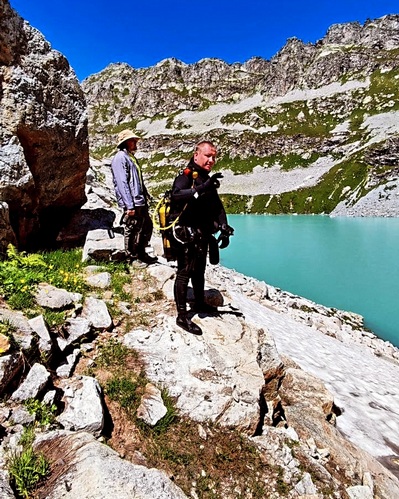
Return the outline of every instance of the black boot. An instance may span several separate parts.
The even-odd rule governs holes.
[[[144,251],[141,252],[140,251],[137,257],[140,261],[149,265],[153,264],[159,261],[158,260],[158,259],[159,258],[150,256],[149,254]]]
[[[186,315],[188,314],[179,314],[176,319],[176,323],[178,326],[192,334],[197,335],[201,335],[203,334],[201,329],[198,325],[191,321],[191,319]]]

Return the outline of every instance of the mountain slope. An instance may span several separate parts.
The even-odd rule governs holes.
[[[189,158],[195,142],[206,137],[218,144],[219,156],[217,167],[226,173],[221,189],[228,211],[254,213],[325,213],[358,214],[356,207],[359,200],[377,197],[376,209],[370,214],[398,216],[399,192],[398,181],[399,153],[399,15],[390,15],[363,24],[353,23],[332,26],[324,38],[313,44],[306,44],[293,37],[270,61],[254,58],[242,64],[228,64],[218,59],[204,59],[190,66],[175,59],[167,59],[150,68],[135,69],[125,64],[112,64],[101,72],[86,79],[82,84],[88,104],[92,156],[103,158],[112,155],[116,134],[123,128],[134,127],[146,134],[140,150],[144,168],[151,180],[151,191],[158,192],[170,186],[171,179]]]

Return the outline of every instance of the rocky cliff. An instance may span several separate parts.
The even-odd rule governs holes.
[[[89,165],[87,119],[85,98],[78,81],[68,62],[62,54],[53,50],[42,34],[21,18],[11,8],[7,0],[0,0],[0,198],[3,209],[1,254],[9,241],[23,248],[35,247],[53,242],[60,227],[71,214],[85,202],[85,177]]]
[[[165,60],[150,68],[135,69],[125,64],[112,64],[101,72],[87,78],[82,84],[88,103],[91,152],[99,157],[111,155],[117,132],[125,127],[135,127],[147,135],[141,146],[142,158],[155,192],[164,189],[179,168],[188,160],[194,143],[206,136],[219,146],[219,168],[226,174],[221,190],[230,211],[253,213],[326,213],[398,216],[399,118],[399,16],[391,15],[361,24],[353,23],[331,26],[324,38],[313,44],[305,44],[294,37],[269,61],[256,57],[243,64],[228,64],[220,60],[207,58],[189,66],[175,59]],[[371,199],[366,208],[360,209],[358,204],[362,198]]]

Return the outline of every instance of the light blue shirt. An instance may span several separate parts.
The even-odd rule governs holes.
[[[118,205],[124,210],[131,210],[135,208],[135,206],[143,206],[146,204],[144,188],[140,180],[140,173],[136,164],[126,150],[119,150],[113,159],[111,165],[116,198]]]

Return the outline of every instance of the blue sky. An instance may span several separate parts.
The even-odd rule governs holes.
[[[322,38],[332,24],[356,21],[361,23],[388,14],[399,14],[399,0],[279,0],[200,0],[142,0],[137,3],[125,0],[104,1],[66,0],[10,0],[11,6],[33,26],[40,30],[53,47],[65,55],[80,80],[103,69],[110,63],[125,62],[136,68],[149,67],[166,58],[173,57],[189,64],[206,57],[217,57],[229,63],[244,62],[254,56],[260,56],[268,60],[283,47],[287,39],[294,36],[305,42],[313,43]]]

